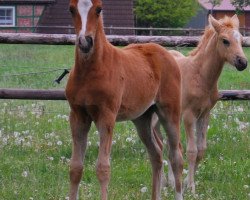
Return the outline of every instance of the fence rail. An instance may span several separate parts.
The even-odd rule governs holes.
[[[0,43],[17,44],[38,44],[61,45],[70,45],[75,44],[75,40],[76,38],[75,34],[47,34],[25,33],[0,33]],[[180,46],[188,46],[192,47],[196,46],[200,38],[196,36],[125,36],[111,35],[106,36],[110,42],[114,45],[119,46],[125,46],[132,43],[144,43],[153,42],[165,46],[173,47]],[[243,47],[250,47],[250,37],[244,37],[243,42]]]
[[[37,100],[66,100],[65,94],[65,90],[44,90],[24,89],[0,89],[0,99],[10,99]],[[219,98],[218,100],[226,101],[233,100],[250,100],[250,90],[221,90],[219,93]]]

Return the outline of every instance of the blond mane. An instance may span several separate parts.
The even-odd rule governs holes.
[[[189,53],[190,56],[194,56],[201,50],[205,47],[206,47],[208,42],[215,32],[213,28],[209,25],[205,28],[205,29],[204,33],[196,48]],[[222,25],[222,28],[225,29],[238,29],[233,22],[230,17],[226,16],[225,17],[219,20],[219,21]]]

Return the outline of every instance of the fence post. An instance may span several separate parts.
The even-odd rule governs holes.
[[[153,36],[153,33],[152,26],[150,26],[150,36]]]

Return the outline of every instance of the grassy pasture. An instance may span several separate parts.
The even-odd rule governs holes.
[[[0,107],[0,199],[7,200],[62,200],[67,199],[69,182],[68,177],[69,161],[71,153],[71,139],[68,121],[68,115],[69,109],[67,103],[63,101],[39,101],[1,100]],[[197,187],[198,199],[225,200],[245,200],[250,198],[250,116],[250,102],[218,102],[212,113],[208,136],[208,148],[205,159],[199,168],[197,176]],[[66,79],[59,85],[54,85],[52,81],[60,75],[62,71],[50,71],[59,68],[70,68],[73,63],[74,46],[19,45],[4,45],[0,44],[0,88],[36,88],[43,89],[64,88]],[[109,190],[109,200],[145,200],[150,199],[151,191],[151,169],[147,154],[143,145],[138,138],[133,126],[130,122],[124,122],[116,125],[113,143],[111,162],[112,174]],[[85,175],[81,182],[80,199],[87,200],[94,200],[99,199],[99,187],[95,172],[95,165],[98,149],[98,134],[93,126],[89,135],[88,147],[85,162]],[[220,81],[220,89],[250,89],[250,68],[242,72],[237,72],[234,68],[227,65],[224,69]],[[162,192],[163,199],[174,199],[172,189],[164,188]],[[250,61],[250,47],[244,50]],[[185,199],[192,200],[193,196],[186,192]],[[185,48],[180,50],[186,54],[191,49]],[[183,144],[185,148],[185,135],[182,134]],[[47,72],[48,73],[26,74],[33,72]],[[12,75],[23,74],[19,76]],[[187,169],[187,163],[184,168]]]

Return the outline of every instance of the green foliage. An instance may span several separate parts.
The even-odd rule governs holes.
[[[231,1],[232,3],[236,8],[236,12],[239,13],[243,12],[244,11],[244,7],[245,7],[249,5],[250,5],[250,0],[233,0]]]
[[[222,1],[223,0],[209,0],[207,1],[213,5],[213,7],[217,5],[220,5]]]
[[[151,27],[149,26],[156,27],[180,27],[186,24],[191,17],[195,15],[198,9],[198,6],[197,1],[193,0],[174,0],[176,1],[170,0],[137,0],[136,2],[136,6],[135,11],[137,18],[138,26]]]

